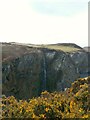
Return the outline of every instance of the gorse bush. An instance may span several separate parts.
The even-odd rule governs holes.
[[[31,100],[16,100],[14,96],[7,97],[5,96],[2,97],[2,106],[1,104],[2,110],[2,117],[5,118],[29,118],[42,119],[53,118],[57,119],[70,118],[89,118],[90,116],[90,90],[89,92],[90,84],[90,77],[83,79],[79,79],[72,84],[71,88],[68,88],[66,91],[62,92],[56,92],[50,93],[46,91],[42,92],[40,97],[29,99]]]

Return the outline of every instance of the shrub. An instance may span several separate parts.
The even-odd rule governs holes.
[[[71,88],[70,88],[63,92],[56,92],[50,93],[46,91],[42,92],[40,97],[29,99],[31,100],[15,100],[17,99],[13,96],[8,96],[10,97],[3,96],[2,99],[2,106],[1,104],[2,110],[2,117],[5,118],[30,118],[45,119],[50,118],[54,119],[69,118],[89,118],[90,116],[90,96],[89,92],[90,84],[90,80],[89,78],[87,79],[80,79],[76,81],[72,84]]]

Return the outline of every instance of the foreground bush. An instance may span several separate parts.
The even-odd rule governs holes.
[[[86,78],[88,79],[79,79],[72,84],[71,88],[70,88],[63,92],[58,92],[50,93],[46,91],[42,92],[40,97],[34,98],[31,99],[26,101],[27,100],[16,100],[14,96],[7,97],[3,96],[2,99],[2,117],[5,118],[31,118],[42,119],[53,118],[57,119],[70,118],[89,118],[90,116],[90,90],[89,92],[90,86],[90,77]]]

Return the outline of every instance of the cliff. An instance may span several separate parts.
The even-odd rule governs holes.
[[[72,82],[79,77],[84,77],[88,76],[89,71],[88,66],[88,52],[83,49],[80,47],[74,44],[64,44],[44,45],[35,45],[27,44],[9,43],[2,43],[2,75],[3,73],[2,80],[3,85],[2,88],[3,88],[2,91],[6,96],[13,95],[17,98],[22,99],[32,98],[34,96],[39,96],[42,91],[46,90],[50,92],[57,91],[61,91],[68,87],[70,87]]]

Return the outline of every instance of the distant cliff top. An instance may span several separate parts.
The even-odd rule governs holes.
[[[49,49],[61,50],[65,52],[72,52],[80,50],[82,50],[84,49],[79,46],[73,43],[56,43],[58,44],[54,44],[42,45],[42,46]]]
[[[17,43],[13,42],[7,43],[6,44],[5,42],[1,44],[5,46],[6,45],[12,46],[10,45],[14,45],[17,46],[15,45],[19,46],[18,45],[22,46],[26,46],[40,48],[46,48],[58,50],[61,50],[65,52],[70,52],[83,49],[84,48],[82,48],[79,46],[73,43],[64,43],[50,44],[33,44],[21,43]]]
[[[34,51],[38,49],[42,49],[45,48],[51,50],[57,50],[55,51],[59,50],[57,51],[69,52],[71,52],[69,53],[82,50],[84,49],[79,46],[73,43],[64,43],[50,44],[43,44],[39,45],[33,44],[19,43],[12,42],[8,43],[4,42],[4,43],[0,43],[1,44],[2,44],[2,56],[3,60],[9,59],[16,58],[22,55],[30,53],[32,51]]]

